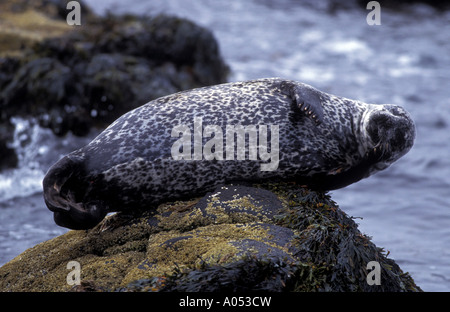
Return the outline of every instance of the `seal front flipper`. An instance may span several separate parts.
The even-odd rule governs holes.
[[[323,109],[321,103],[321,92],[318,90],[308,85],[300,83],[294,82],[283,81],[280,86],[281,91],[286,94],[290,96],[301,113],[310,118],[318,124],[323,123]]]

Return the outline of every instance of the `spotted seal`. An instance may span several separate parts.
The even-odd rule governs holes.
[[[47,206],[54,214],[55,223],[73,229],[88,229],[100,222],[108,212],[154,207],[163,201],[204,194],[221,184],[239,181],[291,180],[322,191],[344,187],[387,167],[410,150],[415,139],[415,126],[409,114],[400,106],[369,104],[325,93],[303,83],[275,78],[229,83],[185,91],[159,98],[125,114],[115,121],[88,145],[65,156],[50,168],[43,181],[44,197]]]

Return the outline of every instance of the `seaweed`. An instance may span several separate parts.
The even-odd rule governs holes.
[[[320,290],[345,291],[396,291],[421,290],[412,281],[408,273],[404,273],[393,260],[387,258],[383,253],[383,249],[377,247],[371,242],[369,237],[361,233],[353,219],[345,214],[331,198],[329,194],[322,192],[317,192],[306,188],[298,187],[294,184],[285,184],[281,195],[288,204],[287,208],[275,217],[275,223],[297,230],[296,245],[297,252],[295,254],[302,262],[314,266],[324,266],[328,269],[322,271],[327,273],[323,278],[324,283],[320,286]],[[369,285],[366,280],[368,273],[366,266],[371,261],[380,262],[382,281],[381,285]]]
[[[281,260],[274,261],[270,259],[263,259],[248,255],[239,260],[225,264],[211,264],[203,261],[195,267],[185,268],[176,267],[172,273],[165,277],[157,277],[136,281],[121,290],[144,291],[179,292],[237,292],[260,291],[278,292],[287,291],[309,291],[316,290],[316,276],[320,270],[301,263],[295,265]]]

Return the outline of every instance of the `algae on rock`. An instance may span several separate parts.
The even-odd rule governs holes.
[[[224,185],[198,199],[165,203],[152,210],[135,212],[131,215],[117,213],[106,218],[93,229],[86,231],[72,231],[31,248],[0,268],[0,291],[210,291],[421,291],[408,274],[404,272],[363,234],[358,231],[356,223],[349,217],[325,194],[317,193],[290,183],[267,183],[249,186],[237,185]],[[81,266],[81,286],[67,285],[66,278],[69,271],[66,266],[69,261],[78,261]],[[366,280],[368,272],[365,267],[369,261],[379,261],[381,268],[381,285],[369,285]]]

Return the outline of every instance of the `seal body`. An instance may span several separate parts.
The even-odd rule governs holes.
[[[409,114],[399,106],[368,104],[328,94],[303,83],[275,78],[230,83],[185,91],[159,98],[125,114],[113,123],[88,145],[67,155],[51,167],[43,180],[44,198],[49,209],[53,211],[56,224],[75,229],[93,228],[108,212],[154,207],[163,201],[201,195],[224,183],[272,180],[289,180],[304,184],[314,189],[327,190],[344,187],[388,166],[409,151],[415,139],[415,126]]]

